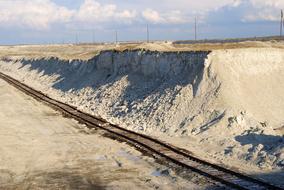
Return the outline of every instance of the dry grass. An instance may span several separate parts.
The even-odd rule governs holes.
[[[246,41],[248,42],[218,43],[211,43],[189,44],[175,44],[162,42],[148,43],[127,43],[118,45],[112,44],[87,44],[73,45],[69,44],[59,45],[32,45],[10,46],[0,46],[0,56],[2,57],[6,56],[21,57],[29,58],[50,57],[56,57],[67,60],[74,59],[79,59],[86,60],[91,58],[98,54],[100,51],[107,50],[118,50],[116,51],[133,50],[142,49],[154,51],[172,52],[183,51],[207,51],[223,49],[250,48],[279,48],[284,49],[284,43],[275,41],[264,42],[256,41]]]

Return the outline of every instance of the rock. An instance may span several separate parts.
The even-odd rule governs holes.
[[[277,157],[273,155],[268,155],[268,157],[271,163],[274,163],[277,159]]]
[[[168,176],[170,173],[168,169],[164,169],[166,170],[163,170],[160,172],[162,176]]]
[[[267,156],[267,153],[264,151],[260,151],[258,154],[258,156],[263,158]]]
[[[255,146],[253,151],[256,152],[262,151],[261,150],[265,147],[264,146],[263,144],[257,144],[259,145]]]
[[[284,159],[280,160],[277,164],[278,166],[283,167],[284,167]]]

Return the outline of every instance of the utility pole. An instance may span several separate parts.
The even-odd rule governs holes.
[[[75,42],[77,46],[78,43],[78,33],[76,33],[75,36]]]
[[[115,34],[116,45],[117,43],[118,45],[118,33],[116,29]]]
[[[195,17],[195,42],[197,39],[197,17]]]
[[[283,17],[283,10],[281,10],[281,14],[280,23],[280,37],[282,37],[282,31],[284,26]]]
[[[147,43],[149,43],[149,25],[147,23]]]

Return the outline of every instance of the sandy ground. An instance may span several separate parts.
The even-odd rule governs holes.
[[[124,144],[108,139],[104,138],[99,135],[87,130],[84,126],[79,125],[76,121],[64,118],[48,107],[40,103],[11,87],[4,81],[0,80],[0,144],[0,189],[30,189],[115,189],[204,189],[206,186],[198,186],[177,176],[169,169],[154,162],[151,158],[142,156],[139,152]]]

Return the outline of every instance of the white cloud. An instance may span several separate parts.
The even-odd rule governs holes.
[[[150,22],[155,23],[164,23],[165,21],[165,19],[161,17],[159,13],[157,11],[147,8],[149,9],[144,10],[142,13],[142,14],[144,18],[145,19]]]
[[[168,23],[180,24],[188,22],[193,19],[186,18],[186,16],[184,15],[183,14],[181,11],[177,10],[174,11],[170,11],[166,16],[166,20],[167,18]]]
[[[198,1],[194,0],[175,0],[173,3],[173,0],[161,0],[158,2],[154,2],[151,0],[144,0],[146,5],[150,3],[156,10],[147,8],[142,13],[143,18],[149,22],[157,24],[179,24],[190,23],[194,22],[194,17],[197,16],[199,21],[200,22],[204,23],[206,18],[211,11],[217,11],[221,8],[227,6],[234,8],[239,6],[243,0],[202,0]]]
[[[213,10],[216,11],[223,7],[229,7],[233,9],[240,9],[241,5],[249,5],[250,9],[248,10],[239,10],[243,14],[241,18],[244,22],[262,20],[275,21],[279,19],[279,9],[284,7],[284,0],[202,0],[198,1],[194,0],[162,0],[158,1],[148,0],[136,0],[135,3],[127,2],[127,3],[120,0],[114,1],[117,3],[99,3],[103,0],[84,0],[80,7],[74,10],[57,4],[53,2],[55,0],[0,0],[0,23],[2,27],[20,27],[37,29],[41,30],[50,28],[52,24],[59,24],[66,25],[66,23],[81,24],[97,24],[103,26],[104,23],[112,24],[115,23],[124,23],[145,22],[145,21],[156,24],[182,24],[192,22],[195,15],[199,16],[199,21],[204,22],[206,18]]]
[[[166,13],[158,13],[160,12],[147,8],[149,9],[144,10],[142,13],[143,18],[148,22],[150,22],[156,24],[179,24],[188,22],[190,20],[187,20],[185,15],[183,15],[181,11],[175,10],[177,11],[169,11]]]
[[[221,7],[229,5],[234,4],[236,0],[173,0],[163,0],[155,1],[155,2],[152,0],[144,0],[145,4],[151,4],[151,7],[153,7],[156,9],[173,10],[179,10],[183,12],[191,12],[208,11],[220,8]]]
[[[279,16],[275,14],[275,11],[268,9],[264,9],[260,12],[256,12],[252,14],[248,14],[243,17],[242,21],[245,22],[263,21],[278,21],[280,17]]]
[[[265,7],[269,6],[267,7],[281,8],[282,6],[282,9],[284,5],[284,1],[282,0],[264,0],[266,1],[262,0],[250,0],[250,1],[254,7]]]
[[[109,4],[103,5],[98,2],[94,0],[85,0],[78,10],[72,10],[67,8],[63,6],[59,6],[50,0],[26,0],[6,1],[0,0],[0,24],[5,27],[14,27],[31,28],[41,30],[48,29],[50,25],[56,23],[63,24],[69,22],[84,22],[89,23],[118,22],[130,22],[135,19],[137,15],[136,11],[126,10],[118,10],[116,4]]]
[[[243,0],[235,0],[232,2],[233,3],[229,5],[232,7],[236,7],[240,6]]]
[[[243,21],[247,22],[248,20],[249,22],[256,21],[278,21],[280,16],[280,9],[284,9],[284,1],[282,0],[264,0],[266,1],[260,0],[249,0],[249,2],[252,8],[250,12],[245,15],[244,14]]]
[[[115,15],[119,18],[126,19],[133,19],[137,16],[137,12],[135,11],[125,10],[121,12],[119,12]]]
[[[128,22],[135,18],[136,16],[136,11],[124,10],[120,11],[118,10],[116,5],[114,4],[109,4],[103,5],[98,2],[94,0],[85,0],[84,2],[79,9],[75,16],[75,20],[77,20],[83,22],[99,23],[111,21],[117,20],[116,21]]]
[[[69,22],[73,14],[73,11],[61,6],[59,6],[49,0],[27,0],[25,1],[0,1],[0,24],[3,26],[14,26],[27,27],[39,29],[45,29],[49,27],[51,23]]]

